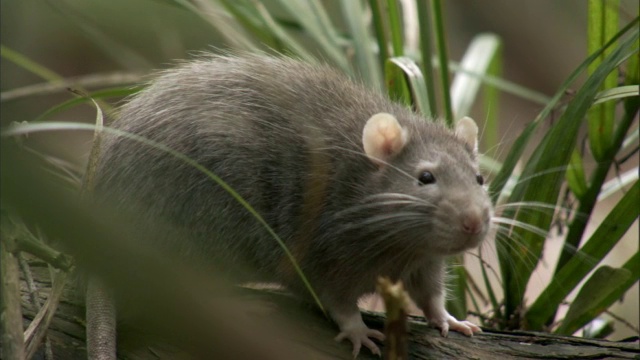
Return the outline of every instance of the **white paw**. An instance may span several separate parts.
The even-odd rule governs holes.
[[[468,321],[460,321],[456,319],[452,316],[447,313],[443,318],[439,319],[429,319],[429,323],[433,326],[441,330],[441,335],[447,337],[449,330],[453,330],[464,334],[471,337],[475,333],[482,332],[481,328],[474,324]]]
[[[339,342],[345,339],[349,339],[353,345],[353,349],[352,353],[354,358],[359,354],[362,345],[368,348],[375,355],[382,356],[379,348],[370,338],[376,339],[383,342],[385,338],[384,334],[379,331],[367,328],[366,326],[356,327],[358,328],[347,329],[341,332],[336,336],[335,340]]]

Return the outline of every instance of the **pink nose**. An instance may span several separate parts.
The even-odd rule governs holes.
[[[462,230],[466,233],[470,234],[474,234],[474,235],[479,233],[482,231],[483,225],[481,218],[478,216],[471,215],[467,215],[463,218],[462,223]]]

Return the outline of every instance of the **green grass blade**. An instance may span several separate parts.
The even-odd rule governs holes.
[[[309,2],[301,1],[275,0],[277,3],[290,14],[297,19],[298,23],[304,30],[319,46],[333,63],[334,63],[347,74],[353,75],[353,71],[339,44],[335,30],[327,30],[333,27],[328,20],[328,16],[320,4],[313,6]],[[255,6],[261,6],[266,12],[266,9],[262,3],[254,0]],[[321,17],[326,18],[325,20],[319,20],[318,13],[321,13]]]
[[[386,61],[390,56],[389,49],[389,42],[390,44],[389,35],[390,31],[386,16],[382,12],[383,7],[382,2],[385,0],[369,0],[369,4],[371,9],[376,40],[378,45],[378,66],[381,72],[384,72],[384,69]]]
[[[426,79],[426,86],[430,113],[426,115],[434,119],[438,118],[438,106],[436,100],[436,91],[433,61],[432,26],[432,19],[427,1],[416,1],[418,15],[418,19],[420,35],[420,46],[422,71]]]
[[[406,89],[406,83],[408,79],[408,84],[411,90],[411,99],[408,103],[415,105],[416,108],[421,114],[426,115],[430,113],[427,91],[424,77],[417,64],[411,59],[407,57],[395,57],[388,59],[388,63],[397,66],[397,68],[401,69],[404,76],[400,76],[400,73],[392,72],[395,76],[394,81],[402,81],[403,83],[402,88]]]
[[[502,164],[491,157],[485,154],[479,154],[478,159],[479,157],[479,162],[480,168],[482,173],[490,174],[495,174],[499,172],[502,166]]]
[[[224,7],[224,4],[219,3],[219,1],[215,0],[218,4],[216,8],[211,2],[199,0],[195,1],[181,0],[171,0],[180,6],[190,11],[212,26],[225,40],[229,45],[242,50],[256,50],[257,47],[251,38],[243,31],[236,26],[230,19],[231,18],[219,10]]]
[[[539,202],[555,205],[564,177],[564,171],[556,171],[566,167],[574,148],[582,120],[591,106],[600,86],[611,71],[622,61],[638,50],[634,48],[638,35],[637,30],[608,56],[578,91],[558,121],[549,131],[528,161],[519,184],[514,189],[510,197],[510,202]],[[509,261],[501,263],[504,285],[506,316],[514,314],[521,308],[526,285],[536,265],[528,256],[539,259],[545,239],[536,234],[521,228],[514,228],[514,237],[519,239],[519,243],[509,247],[501,241],[497,242],[503,253],[509,256]],[[540,229],[548,230],[552,220],[552,214],[546,212],[516,213],[514,209],[508,209],[503,216],[509,218],[513,218]]]
[[[499,38],[492,34],[480,34],[475,37],[467,49],[460,63],[460,68],[464,69],[483,76],[489,71],[491,65],[500,52],[501,42]],[[453,115],[456,120],[469,115],[471,108],[479,93],[482,82],[479,77],[470,76],[464,73],[457,73],[453,81],[451,87],[451,99]]]
[[[88,195],[88,192],[93,191],[95,183],[95,176],[99,161],[100,151],[102,140],[102,131],[105,125],[103,112],[99,104],[95,100],[80,92],[74,91],[75,94],[92,102],[96,110],[96,118],[92,144],[84,173],[80,195],[84,197]]]
[[[630,184],[636,181],[640,178],[640,167],[635,167],[625,172],[619,176],[604,183],[598,196],[598,201],[602,201],[606,199],[610,196],[620,191],[626,190]]]
[[[333,24],[329,15],[321,1],[317,0],[306,0],[310,7],[310,10],[318,24],[318,28],[324,33],[337,57],[339,55],[344,56],[341,45],[342,40],[337,28]],[[372,41],[369,37],[368,42]]]
[[[618,29],[618,16],[619,0],[589,0],[588,5],[588,50],[589,54],[593,53],[602,47],[609,39],[615,35]],[[593,154],[596,160],[600,161],[605,155],[606,150],[610,147],[614,129],[615,104],[611,103],[607,103],[596,106],[587,115],[588,123],[589,143]],[[609,75],[604,82],[601,89],[615,88],[617,84],[618,72],[615,68]],[[602,53],[600,57],[590,65],[588,73],[592,74],[612,49],[611,48]]]
[[[555,95],[548,101],[545,107],[535,119],[525,129],[516,140],[508,153],[501,170],[491,182],[489,186],[489,192],[494,203],[498,200],[505,185],[509,180],[517,163],[520,159],[531,137],[538,125],[543,119],[547,118],[556,107],[566,92],[594,60],[609,46],[616,40],[638,25],[639,19],[637,16],[636,18],[619,31],[617,35],[612,39],[601,49],[584,60],[559,88]]]
[[[454,122],[451,101],[450,87],[449,70],[448,66],[449,62],[444,26],[444,15],[442,9],[442,5],[440,0],[432,0],[432,12],[434,21],[438,58],[440,66],[439,68],[441,87],[444,105],[444,118],[449,127],[453,127]]]
[[[366,84],[375,89],[383,90],[382,76],[380,67],[376,60],[375,54],[372,50],[372,40],[367,28],[363,14],[364,10],[360,1],[341,0],[343,15],[349,28],[355,52],[356,62],[359,74]]]
[[[316,57],[308,51],[296,40],[291,36],[288,33],[271,15],[261,2],[255,2],[255,7],[258,13],[259,14],[269,30],[280,42],[286,48],[306,61],[312,63],[317,63]]]
[[[490,84],[485,84],[484,89],[484,110],[485,116],[483,129],[481,139],[481,148],[484,153],[490,156],[498,153],[498,149],[495,145],[500,143],[499,134],[499,122],[500,116],[499,112],[500,106],[500,92],[497,86]],[[502,46],[499,46],[486,72],[497,78],[502,74]]]
[[[617,155],[624,143],[625,137],[633,123],[640,106],[639,97],[631,97],[624,100],[624,113],[616,128],[612,141],[611,149],[607,149],[606,157],[603,160],[598,162],[589,182],[589,188],[585,194],[579,199],[580,203],[577,212],[583,216],[573,218],[569,228],[568,232],[565,238],[565,244],[562,252],[557,264],[556,273],[562,268],[573,255],[572,250],[578,248],[591,213],[599,196],[602,185],[606,179],[608,173]],[[635,43],[633,46],[637,55],[640,44],[638,41],[638,30],[635,31]],[[633,63],[637,56],[633,56],[629,62]],[[551,318],[546,321],[552,321]]]
[[[594,319],[615,302],[621,299],[624,294],[637,282],[640,277],[640,252],[636,252],[626,263],[622,268],[614,268],[607,266],[603,266],[597,269],[587,282],[583,286],[570,307],[560,326],[555,332],[559,334],[570,335]]]
[[[580,215],[573,218],[569,226],[567,233],[565,237],[561,255],[558,260],[555,273],[557,274],[562,271],[564,267],[575,255],[575,249],[579,248],[585,230],[589,219],[602,190],[602,187],[611,167],[614,163],[616,155],[622,145],[625,135],[628,131],[634,119],[638,109],[636,108],[632,113],[626,111],[616,130],[612,146],[607,157],[603,161],[598,162],[589,182],[589,187],[579,200],[579,206],[575,213]],[[545,321],[548,325],[554,320],[555,314],[550,314]]]
[[[391,41],[393,52],[393,56],[399,57],[404,55],[404,33],[400,16],[399,9],[399,2],[395,0],[387,0],[387,12],[389,19],[390,30],[391,36]]]
[[[570,259],[555,275],[553,279],[531,306],[525,315],[529,327],[533,329],[540,329],[555,312],[557,308],[566,297],[584,278],[608,253],[618,242],[637,218],[640,212],[637,201],[640,196],[640,182],[636,181],[634,184],[607,216],[585,244]]]
[[[218,0],[224,7],[235,19],[239,24],[259,40],[263,44],[267,47],[278,51],[283,51],[282,45],[268,29],[262,18],[257,12],[255,7],[246,0]]]
[[[47,4],[68,19],[67,23],[77,27],[82,35],[90,39],[92,43],[102,50],[102,53],[109,57],[125,68],[139,70],[153,68],[153,64],[150,62],[136,50],[115,39],[106,32],[99,28],[94,22],[65,2],[47,0]]]
[[[455,256],[450,259],[449,264],[449,273],[451,277],[447,283],[448,296],[446,302],[446,308],[456,319],[465,319],[467,316],[466,295],[467,283],[467,275],[464,267],[463,256]]]
[[[411,108],[412,104],[411,94],[403,70],[391,59],[395,59],[390,57],[385,64],[385,82],[387,89],[388,96],[394,101],[405,105]]]
[[[640,96],[640,85],[625,85],[627,86],[622,86],[605,90],[597,94],[594,104],[595,105],[615,100],[628,98],[629,97],[635,97]]]
[[[546,105],[553,99],[546,95],[494,75],[490,74],[481,74],[466,70],[456,63],[450,61],[449,68],[457,73],[462,73],[466,75],[480,79],[483,84],[494,87],[497,89],[537,104]]]
[[[86,88],[90,87],[94,88],[119,86],[129,84],[134,84],[142,82],[143,78],[143,74],[131,73],[123,73],[118,72],[103,74],[91,74],[68,78],[64,78],[55,82],[47,82],[34,84],[16,88],[0,93],[0,101],[2,102],[15,100],[20,98],[53,94],[62,92],[66,92],[68,88]]]
[[[268,224],[264,218],[239,194],[228,184],[212,172],[205,167],[183,154],[170,148],[165,145],[137,135],[108,127],[104,127],[101,131],[129,139],[154,148],[164,152],[186,163],[201,172],[214,181],[226,191],[252,215],[265,229],[269,233],[282,249],[313,298],[316,303],[324,313],[324,309],[319,299],[308,280],[300,268],[297,261],[287,247],[283,241]],[[48,122],[50,123],[27,124],[20,124],[2,133],[2,137],[21,135],[40,132],[72,130],[95,131],[96,126],[87,124],[60,122]]]
[[[33,74],[34,74],[50,82],[58,82],[63,80],[63,77],[49,69],[33,61],[27,57],[3,45],[0,45],[0,56],[5,59],[12,62]]]
[[[501,318],[502,316],[501,312],[501,308],[498,302],[497,297],[489,279],[487,272],[488,265],[485,264],[482,256],[480,256],[481,262],[481,271],[484,284],[491,303],[492,309],[494,310],[496,318]]]
[[[92,92],[85,97],[80,97],[71,99],[54,106],[46,111],[35,119],[36,122],[47,120],[47,119],[56,114],[74,107],[88,102],[92,99],[103,99],[117,97],[125,97],[136,93],[142,89],[142,85],[137,87],[128,87],[124,88],[120,87],[108,89],[104,89]]]

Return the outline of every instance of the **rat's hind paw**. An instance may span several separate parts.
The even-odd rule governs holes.
[[[440,329],[441,331],[441,335],[447,337],[449,330],[453,330],[464,334],[471,337],[475,333],[482,332],[481,328],[474,324],[468,321],[460,321],[448,314],[447,314],[446,318],[439,321],[430,320],[430,324]]]
[[[369,337],[382,341],[385,339],[384,334],[379,331],[363,327],[340,332],[336,337],[335,340],[339,342],[345,339],[349,339],[353,345],[353,351],[352,353],[354,358],[358,356],[361,346],[363,345],[369,349],[375,355],[382,356],[379,348]]]

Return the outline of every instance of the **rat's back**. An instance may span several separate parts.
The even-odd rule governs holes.
[[[211,56],[190,62],[162,74],[126,105],[112,127],[135,134],[166,146],[185,155],[207,168],[227,183],[262,215],[270,226],[290,245],[305,226],[309,211],[305,210],[305,192],[316,176],[325,179],[337,175],[329,162],[339,163],[341,167],[353,169],[368,163],[361,155],[361,129],[369,114],[380,112],[401,112],[405,110],[372,93],[326,66],[312,65],[289,59],[258,56],[228,57]],[[142,223],[165,222],[178,231],[158,241],[183,254],[208,257],[212,254],[224,254],[223,259],[235,265],[246,262],[260,273],[275,273],[271,268],[283,254],[276,242],[249,212],[213,180],[189,164],[149,145],[106,134],[97,176],[96,194],[113,202],[131,207]],[[315,156],[321,147],[324,154],[319,161]],[[340,194],[339,185],[331,193]]]

